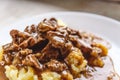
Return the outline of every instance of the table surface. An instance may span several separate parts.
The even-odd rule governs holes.
[[[88,12],[102,15],[107,16],[113,18],[117,20],[120,20],[120,3],[110,1],[109,3],[109,1],[99,0],[51,0],[53,1],[49,0],[32,0],[34,1],[30,0],[0,0],[0,29],[4,27],[5,26],[9,26],[9,25],[14,23],[22,19],[45,13],[51,12],[62,11],[75,11]]]

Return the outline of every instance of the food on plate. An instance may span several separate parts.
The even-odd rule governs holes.
[[[70,28],[65,25],[60,21],[54,18],[50,18],[49,20],[45,19],[38,24],[39,25],[34,25],[28,26],[25,28],[23,32],[15,29],[11,29],[10,33],[12,40],[13,41],[4,45],[0,48],[0,80],[118,80],[120,79],[116,72],[114,70],[113,64],[111,59],[108,55],[108,51],[110,47],[110,44],[106,41],[102,39],[102,38],[95,35],[94,34],[83,31],[75,30]]]

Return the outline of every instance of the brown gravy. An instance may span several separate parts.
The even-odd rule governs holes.
[[[4,67],[0,66],[0,80],[8,80],[6,77],[4,71],[5,73],[5,71]]]
[[[120,80],[120,78],[118,74],[116,73],[115,72],[113,62],[112,60],[109,56],[104,59],[105,64],[103,68],[95,67],[95,71],[90,73],[90,77],[89,75],[88,78],[87,78],[83,76],[81,78],[77,79],[74,80]]]

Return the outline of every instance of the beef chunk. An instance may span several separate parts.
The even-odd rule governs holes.
[[[44,65],[46,69],[53,71],[60,72],[67,69],[67,65],[63,63],[56,60],[52,60],[54,59],[51,60]]]
[[[22,64],[32,66],[39,69],[39,70],[43,70],[42,69],[43,66],[42,65],[34,55],[31,54],[27,56],[26,57],[22,62]]]
[[[41,52],[41,58],[40,56],[39,61],[43,63],[46,62],[50,61],[50,59],[57,59],[59,57],[59,53],[58,49],[53,47],[49,42],[48,44]]]

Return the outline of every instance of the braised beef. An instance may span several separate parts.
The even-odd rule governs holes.
[[[39,61],[43,63],[50,61],[50,59],[58,59],[59,55],[59,52],[57,48],[55,48],[50,44],[49,44],[40,52],[42,53],[40,57],[39,56]]]
[[[2,61],[7,65],[14,65],[18,67],[29,66],[33,67],[41,71],[44,69],[46,70],[55,71],[61,73],[65,70],[65,71],[68,70],[69,72],[70,73],[66,75],[72,76],[69,74],[71,73],[69,69],[72,69],[70,65],[68,68],[68,64],[64,61],[67,56],[68,58],[69,52],[70,54],[73,50],[72,56],[73,55],[78,58],[81,57],[83,58],[82,63],[84,61],[85,63],[83,64],[88,64],[90,66],[104,67],[104,62],[102,62],[101,55],[99,55],[103,52],[102,49],[96,46],[94,46],[94,43],[100,42],[104,41],[104,43],[108,44],[106,41],[102,40],[102,38],[97,37],[94,35],[72,29],[65,26],[60,26],[55,18],[48,19],[50,20],[45,19],[37,25],[35,25],[27,26],[24,31],[25,32],[22,32],[18,30],[14,30],[14,29],[10,31],[10,34],[12,38],[12,42],[3,46],[4,51],[4,55]],[[81,66],[79,64],[75,63],[75,66],[74,64],[72,66],[74,67],[78,66],[78,67],[83,67],[83,65],[81,62]],[[77,54],[75,51],[75,56],[74,53],[74,49],[79,49]],[[75,62],[75,61],[71,59],[71,63],[73,63]],[[84,66],[85,68],[86,66],[86,65]],[[82,69],[79,71],[80,72]],[[74,71],[73,69],[72,71]]]
[[[59,72],[63,72],[62,71],[67,69],[67,65],[63,63],[53,59],[52,59],[44,65],[46,69],[53,71]]]
[[[36,33],[37,31],[36,26],[34,25],[29,26],[31,27],[27,26],[24,31],[25,32],[26,32],[30,34]]]
[[[95,39],[102,40],[101,38],[97,37],[95,37],[91,34],[90,34],[83,32],[78,31],[67,27],[59,26],[57,21],[55,18],[51,18],[50,20],[45,19],[37,25],[35,25],[27,26],[23,32],[16,30],[11,30],[10,34],[12,38],[12,42],[3,46],[4,52],[4,59],[6,63],[10,63],[12,57],[13,64],[24,63],[25,65],[32,65],[33,67],[33,61],[31,64],[29,64],[30,60],[29,62],[28,60],[28,64],[26,60],[32,59],[33,55],[35,59],[39,61],[34,65],[38,67],[37,63],[39,62],[44,63],[48,62],[52,59],[55,59],[62,60],[69,55],[69,54],[73,49],[73,47],[77,47],[78,48],[82,51],[85,58],[87,59],[91,56],[95,56],[94,55],[90,53],[95,52],[95,51],[93,47],[93,42],[95,42],[94,38]],[[17,59],[18,56],[18,59],[20,55],[21,55],[22,59],[24,58],[26,59],[22,61],[22,60]],[[96,51],[96,53],[100,54],[99,53],[99,51]],[[9,56],[9,54],[11,54],[14,56]],[[30,54],[32,54],[32,58],[31,56]],[[38,55],[39,52],[39,57]],[[36,55],[37,53],[37,57]]]
[[[23,65],[27,65],[32,66],[39,69],[40,70],[42,70],[43,65],[42,67],[42,65],[35,56],[36,55],[30,54],[29,56],[28,54],[22,62]]]
[[[13,40],[13,43],[18,44],[18,45],[24,41],[25,40],[29,38],[31,36],[27,33],[18,31],[19,30],[12,30],[11,29],[10,34]]]

